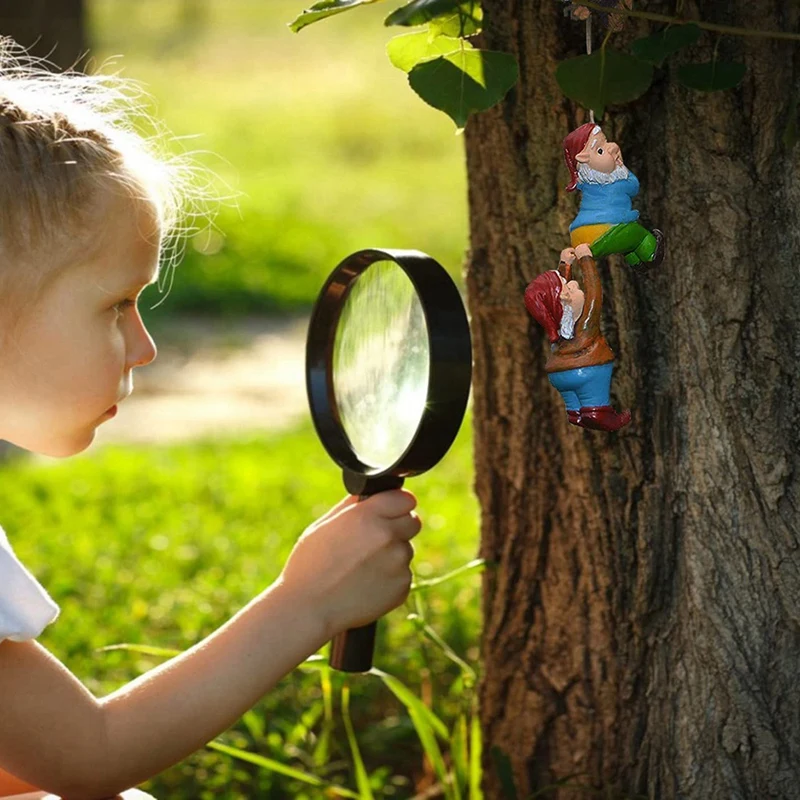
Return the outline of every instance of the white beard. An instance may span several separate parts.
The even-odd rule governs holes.
[[[626,180],[629,176],[629,171],[627,167],[623,166],[616,167],[612,173],[604,173],[594,169],[583,163],[578,163],[578,183],[584,183],[606,185],[621,180]]]
[[[559,329],[559,335],[565,339],[570,339],[573,337],[575,325],[575,320],[573,310],[571,305],[563,305],[563,312]]]

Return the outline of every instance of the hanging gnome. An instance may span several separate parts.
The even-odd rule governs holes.
[[[639,181],[625,166],[617,143],[608,142],[599,125],[589,122],[571,132],[563,141],[564,158],[570,173],[570,182],[566,189],[569,193],[578,188],[582,194],[579,212],[569,228],[573,248],[581,244],[588,244],[594,257],[599,259],[614,253],[623,254],[627,263],[635,267],[657,267],[664,260],[665,238],[661,230],[650,231],[637,222],[640,213],[631,207],[631,198],[639,193]]]
[[[575,249],[569,248],[562,251],[559,269],[540,274],[529,284],[525,292],[524,303],[531,316],[543,327],[551,345],[551,353],[545,367],[551,385],[559,391],[565,404],[569,423],[588,429],[616,432],[631,421],[631,411],[617,412],[610,404],[610,387],[614,363],[614,354],[600,331],[600,321],[602,310],[602,289],[596,265],[588,246],[584,244]],[[583,287],[572,279],[572,266],[577,258],[582,272]]]

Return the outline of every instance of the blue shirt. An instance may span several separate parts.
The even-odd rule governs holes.
[[[569,228],[570,232],[577,228],[585,225],[602,224],[616,224],[637,221],[640,212],[631,208],[631,198],[637,195],[639,190],[639,181],[633,173],[629,173],[629,177],[624,180],[619,180],[609,184],[596,184],[580,182],[576,186],[582,192],[582,197],[579,212]]]

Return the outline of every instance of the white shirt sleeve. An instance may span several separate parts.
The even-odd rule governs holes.
[[[7,639],[18,642],[33,639],[40,635],[44,628],[56,619],[60,611],[58,606],[36,579],[19,560],[13,551],[4,530],[0,527],[0,641]]]

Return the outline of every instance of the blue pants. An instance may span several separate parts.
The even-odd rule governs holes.
[[[549,373],[549,381],[561,394],[567,410],[578,410],[584,407],[606,406],[610,404],[610,387],[613,368],[613,361],[605,364]]]

